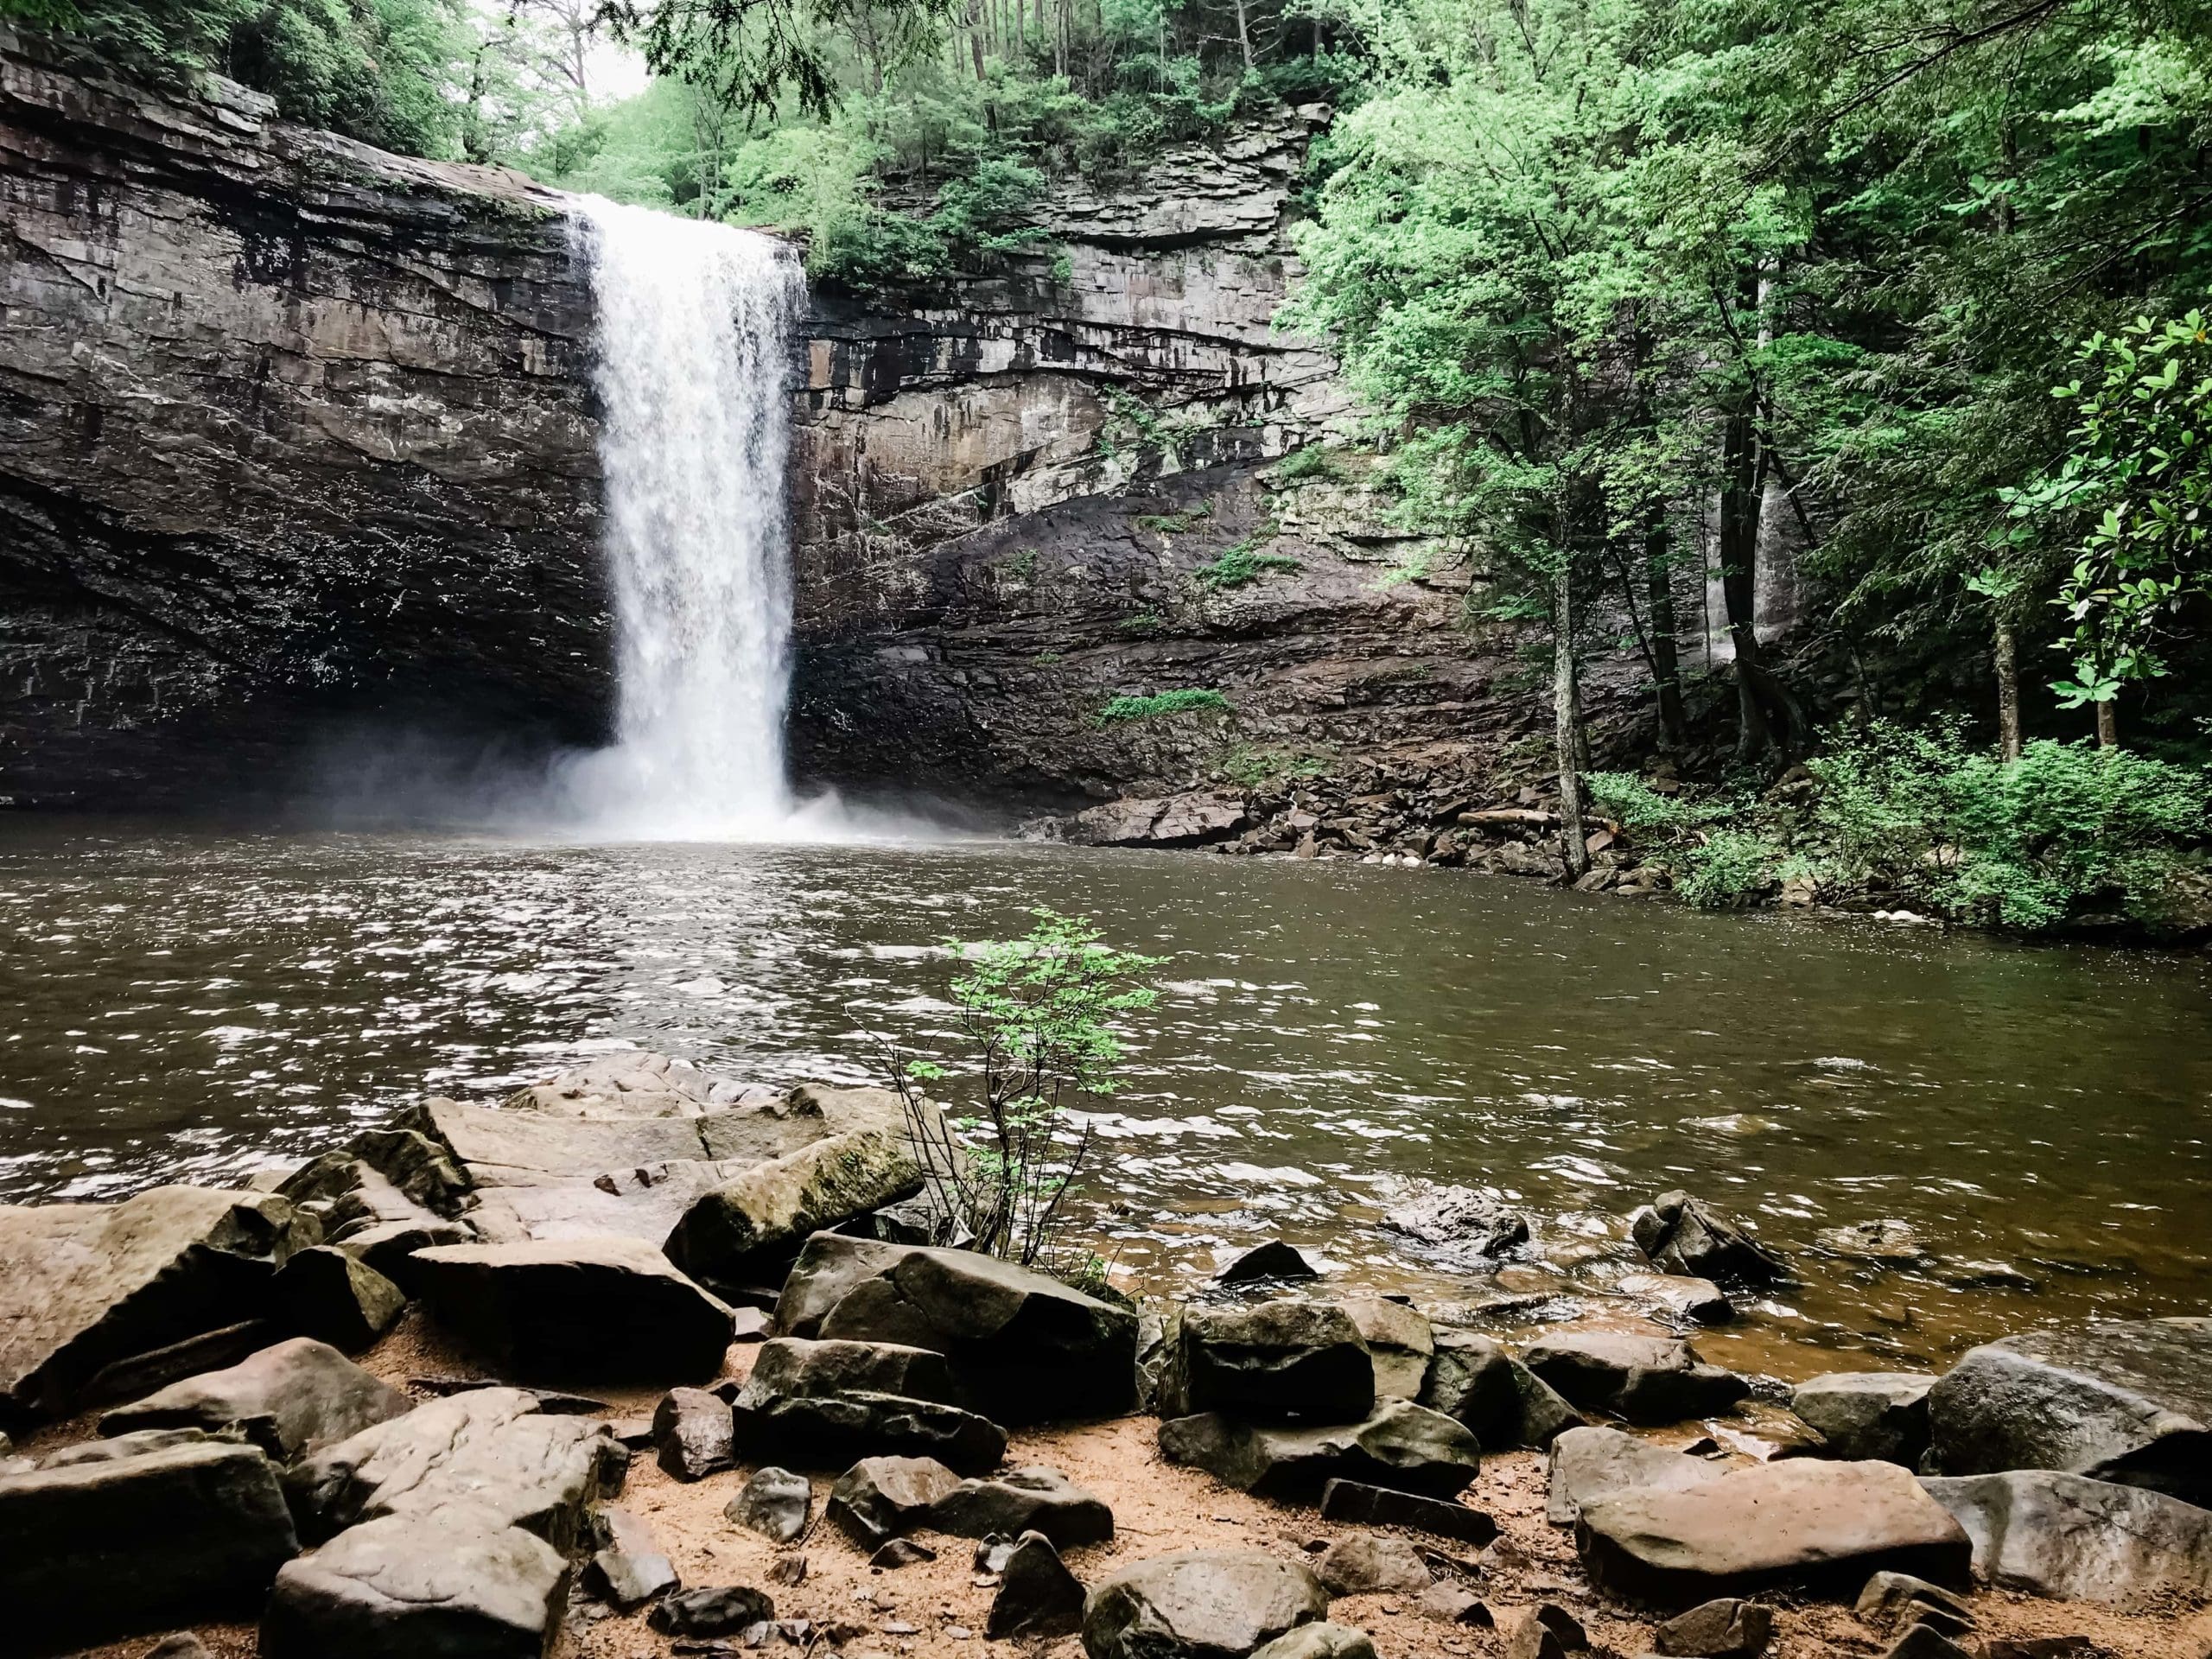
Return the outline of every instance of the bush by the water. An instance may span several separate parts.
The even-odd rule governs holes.
[[[2045,741],[2030,743],[2017,761],[1967,744],[1955,728],[1914,731],[1879,721],[1840,739],[1796,777],[1761,796],[1726,792],[1661,794],[1632,773],[1594,773],[1590,780],[1595,800],[1634,837],[1671,857],[1683,895],[1706,908],[1726,908],[1748,902],[1793,876],[1810,877],[1825,893],[1883,893],[1950,918],[2035,931],[2058,926],[2088,910],[2116,908],[2145,924],[2166,920],[2176,881],[2204,863],[2212,779],[2202,772],[2127,751]]]

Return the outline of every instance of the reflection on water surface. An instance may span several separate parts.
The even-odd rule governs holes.
[[[161,1179],[209,1179],[310,1152],[426,1090],[481,1098],[607,1046],[661,1048],[751,1079],[869,1078],[869,1029],[915,1039],[941,1023],[939,937],[1004,935],[1037,903],[1097,915],[1116,942],[1170,956],[1169,988],[1134,1048],[1133,1077],[1100,1125],[1111,1162],[1093,1216],[1130,1280],[1172,1283],[1203,1269],[1216,1247],[1278,1232],[1384,1284],[1453,1300],[1567,1290],[1586,1305],[1621,1268],[1618,1217],[1658,1189],[1683,1185],[1750,1216],[1802,1267],[1805,1281],[1708,1350],[1800,1373],[1827,1363],[1788,1345],[1808,1338],[1880,1359],[1931,1360],[1993,1332],[2065,1313],[2205,1312],[2212,1275],[2205,1103],[2212,1098],[2212,967],[2203,958],[2073,950],[1563,894],[1510,880],[1351,866],[981,844],[901,849],[547,846],[403,836],[205,834],[22,821],[0,836],[0,1199],[111,1197]],[[1517,1266],[1492,1281],[1435,1273],[1374,1226],[1394,1179],[1495,1184],[1535,1210],[1546,1267]],[[1938,1260],[1903,1274],[1812,1255],[1820,1230],[1872,1217],[1909,1221]]]

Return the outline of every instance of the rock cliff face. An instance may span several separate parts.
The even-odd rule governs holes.
[[[56,804],[145,805],[296,778],[302,754],[335,722],[574,744],[603,736],[612,707],[611,623],[599,560],[588,270],[558,195],[496,170],[407,161],[283,124],[251,93],[185,101],[120,83],[0,32],[0,200],[11,243],[0,291],[0,797]],[[1380,753],[1421,772],[1485,768],[1539,711],[1498,655],[1472,649],[1461,623],[1468,574],[1376,524],[1355,477],[1281,461],[1343,410],[1326,345],[1277,332],[1273,318],[1295,278],[1285,219],[1317,110],[1170,156],[1125,190],[1062,190],[1044,254],[894,301],[817,294],[799,378],[793,481],[801,652],[793,712],[794,756],[816,778],[925,786],[1014,806],[1168,788],[1209,774],[1295,776]],[[1104,720],[1110,701],[1179,690],[1218,692],[1185,712]]]

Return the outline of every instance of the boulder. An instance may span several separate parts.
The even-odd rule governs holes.
[[[400,1220],[385,1223],[350,1234],[334,1246],[396,1284],[405,1296],[419,1294],[420,1281],[415,1261],[421,1251],[437,1247],[468,1244],[478,1241],[469,1229],[460,1224],[427,1217],[420,1221]]]
[[[1515,1608],[1497,1616],[1501,1649],[1505,1659],[1565,1659],[1565,1655],[1587,1647],[1580,1623],[1550,1603]]]
[[[1974,1655],[1927,1623],[1918,1623],[1909,1627],[1884,1652],[1881,1659],[1976,1659]]]
[[[1382,1298],[1348,1299],[1343,1306],[1367,1346],[1372,1358],[1375,1397],[1414,1400],[1421,1393],[1436,1346],[1430,1320],[1412,1307]]]
[[[780,1337],[763,1343],[736,1402],[741,1411],[760,1410],[779,1398],[830,1397],[853,1392],[893,1395],[957,1406],[963,1402],[945,1357],[938,1352],[902,1344],[849,1340],[815,1341]]]
[[[1435,1331],[1433,1351],[1417,1402],[1454,1418],[1470,1429],[1482,1446],[1493,1449],[1522,1446],[1542,1449],[1568,1428],[1584,1426],[1584,1418],[1560,1395],[1491,1338],[1448,1328]]]
[[[1478,1270],[1496,1266],[1497,1261],[1532,1236],[1528,1217],[1493,1192],[1414,1181],[1381,1219],[1384,1228],[1415,1241],[1437,1258]]]
[[[804,1533],[812,1518],[812,1485],[806,1477],[780,1467],[771,1465],[758,1468],[724,1509],[725,1518],[779,1543],[791,1542]]]
[[[810,1234],[909,1197],[921,1189],[923,1174],[903,1122],[832,1137],[735,1174],[693,1200],[666,1238],[665,1253],[683,1270],[705,1283],[723,1286],[751,1284],[782,1264]]]
[[[1216,1282],[1227,1287],[1265,1282],[1312,1280],[1320,1275],[1296,1249],[1280,1240],[1273,1240],[1242,1253],[1215,1274]]]
[[[594,1531],[601,1543],[587,1563],[583,1577],[587,1587],[600,1599],[625,1611],[680,1587],[679,1577],[648,1522],[628,1510],[602,1504],[596,1512]]]
[[[558,1242],[440,1247],[419,1251],[412,1257],[423,1299],[439,1324],[493,1363],[504,1376],[647,1382],[712,1377],[721,1370],[732,1340],[732,1310],[676,1269],[659,1251],[639,1241],[609,1237]]]
[[[2212,1599],[2212,1511],[2145,1489],[2047,1471],[2022,1471],[2002,1474],[1926,1479],[1924,1489],[1957,1520],[1972,1541],[1975,1573],[1999,1586],[2058,1599],[2138,1605],[2177,1596],[2196,1600]]]
[[[909,1538],[893,1537],[877,1548],[868,1559],[872,1569],[891,1569],[931,1561],[938,1559],[935,1551]]]
[[[927,1457],[874,1456],[858,1460],[831,1488],[824,1515],[859,1546],[870,1551],[889,1539],[927,1522],[936,1504],[960,1486],[960,1477],[941,1462]]]
[[[1416,1605],[1421,1616],[1441,1623],[1482,1628],[1493,1628],[1497,1620],[1487,1605],[1457,1581],[1445,1580],[1433,1583],[1419,1596]]]
[[[283,1463],[410,1411],[415,1402],[347,1359],[337,1349],[302,1337],[264,1350],[235,1366],[182,1381],[134,1403],[109,1412],[99,1421],[102,1434],[122,1434],[142,1429],[195,1427],[213,1433],[232,1428]]]
[[[1256,1550],[1190,1551],[1136,1562],[1118,1571],[1093,1588],[1085,1603],[1081,1635],[1088,1659],[1240,1659],[1296,1627],[1325,1619],[1330,1598],[1311,1570]]]
[[[1072,1484],[1058,1470],[1031,1465],[994,1478],[965,1480],[931,1508],[929,1524],[938,1530],[976,1539],[996,1534],[1016,1537],[1033,1531],[1049,1540],[1058,1548],[1071,1548],[1111,1541],[1115,1521],[1108,1505],[1095,1495]]]
[[[446,1514],[397,1516],[354,1527],[280,1572],[261,1624],[259,1651],[264,1659],[542,1659],[556,1635],[566,1601],[567,1566],[561,1554],[540,1538],[458,1503]]]
[[[1007,1440],[1004,1430],[985,1418],[957,1407],[897,1395],[856,1390],[837,1395],[772,1398],[757,1406],[741,1405],[735,1420],[740,1443],[794,1459],[804,1459],[832,1466],[859,1458],[886,1456],[934,1458],[963,1472],[978,1473],[995,1469],[1003,1459]]]
[[[1925,1263],[1929,1255],[1914,1227],[1900,1219],[1868,1220],[1819,1230],[1814,1236],[1818,1249],[1841,1258],[1872,1263],[1881,1267],[1904,1268]]]
[[[317,1242],[314,1222],[298,1216],[289,1201],[272,1194],[171,1186],[153,1189],[113,1205],[67,1204],[0,1207],[0,1412],[35,1416],[63,1416],[76,1408],[97,1375],[139,1356],[264,1318],[270,1306],[270,1281],[289,1255]]]
[[[1736,1312],[1733,1305],[1713,1280],[1665,1274],[1630,1274],[1621,1278],[1614,1287],[1617,1292],[1675,1321],[1686,1321],[1704,1325],[1721,1325],[1733,1320]]]
[[[88,1465],[117,1462],[181,1446],[209,1444],[217,1439],[201,1428],[185,1427],[138,1430],[111,1437],[66,1446],[34,1460],[23,1459],[28,1467],[17,1472],[78,1467]]]
[[[1607,1413],[1635,1424],[1666,1424],[1726,1410],[1750,1394],[1750,1385],[1736,1374],[1704,1363],[1688,1343],[1674,1338],[1594,1331],[1567,1332],[1548,1336],[1530,1345],[1523,1357],[1529,1369],[1576,1408]]]
[[[1907,1471],[1883,1462],[1840,1463],[1794,1459],[1738,1469],[1683,1490],[1634,1488],[1584,1503],[1576,1527],[1576,1544],[1592,1580],[1618,1594],[1681,1605],[1751,1592],[1781,1583],[1817,1587],[1861,1583],[1868,1573],[1888,1567],[1940,1581],[1963,1582],[1972,1553],[1967,1534]]]
[[[1255,1650],[1250,1659],[1376,1659],[1376,1649],[1366,1631],[1325,1621],[1301,1625]]]
[[[1858,1618],[1885,1633],[1914,1620],[1930,1608],[1966,1624],[1973,1623],[1972,1611],[1966,1602],[1948,1590],[1908,1573],[1885,1571],[1873,1574],[1861,1589],[1853,1606]]]
[[[398,1318],[407,1299],[397,1285],[363,1261],[334,1246],[320,1246],[296,1252],[274,1275],[271,1287],[274,1316],[289,1329],[351,1354],[370,1347]]]
[[[1058,838],[1077,846],[1172,848],[1196,846],[1228,838],[1246,827],[1249,821],[1243,801],[1198,791],[1164,797],[1121,799],[1088,809],[1059,822]]]
[[[506,1524],[522,1527],[565,1552],[576,1546],[587,1505],[618,1484],[629,1456],[594,1420],[542,1413],[536,1397],[522,1389],[486,1387],[434,1402],[312,1454],[285,1474],[286,1491],[304,1535],[315,1541],[385,1515],[434,1516],[449,1505],[467,1503]]]
[[[1660,1656],[1680,1656],[1684,1659],[1757,1659],[1771,1640],[1774,1623],[1773,1610],[1760,1603],[1730,1598],[1706,1602],[1660,1625],[1653,1635],[1653,1650]]]
[[[1929,1427],[1935,1462],[1946,1475],[1972,1475],[2018,1469],[2048,1469],[2142,1487],[2212,1508],[2212,1318],[2174,1318],[2065,1325],[2017,1335],[1970,1351],[1929,1393]]]
[[[1385,1535],[1356,1533],[1333,1541],[1315,1563],[1315,1573],[1332,1596],[1382,1593],[1415,1594],[1428,1588],[1433,1575],[1417,1548],[1406,1540]]]
[[[697,1589],[671,1595],[659,1602],[648,1617],[649,1628],[664,1634],[678,1637],[713,1637],[735,1635],[753,1625],[771,1622],[775,1617],[772,1600],[761,1591],[747,1586],[720,1586]]]
[[[1162,1370],[1157,1395],[1158,1412],[1170,1419],[1214,1409],[1270,1419],[1336,1422],[1357,1421],[1374,1408],[1377,1375],[1376,1363],[1349,1310],[1334,1303],[1283,1300],[1243,1306],[1190,1306],[1183,1310],[1178,1334]]]
[[[1326,1481],[1321,1491],[1320,1511],[1324,1519],[1370,1526],[1390,1526],[1430,1533],[1481,1548],[1488,1546],[1497,1535],[1498,1528],[1491,1516],[1452,1502],[1355,1481],[1334,1478]]]
[[[675,1479],[690,1483],[735,1466],[736,1459],[732,1406],[716,1395],[696,1389],[680,1388],[670,1391],[658,1402],[652,1421],[658,1465]]]
[[[1547,1517],[1554,1525],[1573,1525],[1586,1504],[1639,1487],[1677,1491],[1705,1484],[1725,1473],[1725,1467],[1612,1428],[1586,1426],[1563,1433],[1551,1446],[1548,1471]]]
[[[1472,1435],[1455,1421],[1409,1402],[1390,1400],[1357,1425],[1316,1427],[1257,1424],[1217,1413],[1201,1414],[1163,1423],[1159,1432],[1160,1448],[1169,1461],[1202,1468],[1230,1485],[1279,1501],[1312,1503],[1331,1478],[1343,1478],[1449,1499],[1471,1482],[1479,1468],[1479,1449]]]
[[[1786,1275],[1786,1263],[1739,1224],[1683,1192],[1664,1192],[1631,1218],[1634,1241],[1648,1259],[1664,1273],[1714,1281],[1719,1284],[1759,1287],[1772,1283]]]
[[[1132,1405],[1135,1389],[1136,1314],[1081,1293],[1047,1276],[976,1252],[887,1244],[817,1232],[806,1244],[785,1283],[775,1313],[780,1335],[904,1344],[943,1353],[976,1408],[999,1421],[1015,1423],[1120,1413]]]
[[[297,1554],[298,1543],[275,1467],[258,1448],[232,1442],[204,1441],[0,1478],[0,1595],[12,1652],[69,1651],[119,1636],[169,1630],[204,1615],[233,1614],[257,1606],[282,1566]]]
[[[986,1623],[986,1637],[993,1641],[1014,1638],[1047,1638],[1073,1634],[1082,1627],[1085,1599],[1084,1589],[1062,1560],[1052,1541],[1039,1531],[1022,1533],[1006,1560]]]
[[[1823,1375],[1798,1386],[1792,1395],[1792,1411],[1822,1435],[1829,1454],[1846,1460],[1881,1459],[1916,1469],[1929,1444],[1928,1396],[1934,1377],[1914,1374],[1880,1372],[1848,1372]]]

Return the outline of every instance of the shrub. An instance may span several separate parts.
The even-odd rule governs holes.
[[[1100,722],[1135,721],[1197,710],[1231,713],[1231,706],[1221,692],[1210,689],[1181,689],[1146,696],[1118,696],[1108,702],[1099,715]]]
[[[1313,480],[1342,481],[1345,474],[1341,460],[1334,450],[1321,443],[1308,443],[1288,454],[1269,470],[1269,481],[1280,486]]]
[[[1286,556],[1259,553],[1241,546],[1227,550],[1209,563],[1192,571],[1193,579],[1204,588],[1216,592],[1248,586],[1266,574],[1294,572],[1301,568],[1297,559]]]
[[[1741,906],[1760,895],[1776,881],[1784,857],[1783,848],[1761,835],[1723,830],[1687,852],[1687,874],[1676,882],[1678,891],[1699,908],[1724,909]]]
[[[1325,769],[1327,757],[1313,752],[1238,743],[1226,748],[1217,761],[1217,770],[1230,781],[1252,790],[1274,783],[1319,777]]]

